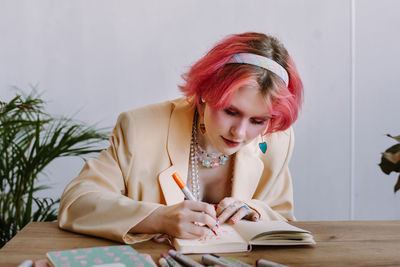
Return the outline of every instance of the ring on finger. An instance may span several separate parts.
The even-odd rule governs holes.
[[[246,211],[246,215],[244,217],[248,216],[250,212],[250,208],[246,205],[242,205],[239,209],[240,209],[244,208]]]

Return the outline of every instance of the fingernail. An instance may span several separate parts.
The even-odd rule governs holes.
[[[236,222],[234,218],[230,218],[231,223],[235,224],[235,222]]]
[[[217,226],[221,223],[220,222],[217,218],[216,224]]]

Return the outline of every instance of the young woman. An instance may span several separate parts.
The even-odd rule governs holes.
[[[294,143],[294,138],[291,126],[297,118],[302,99],[302,84],[295,67],[285,48],[276,38],[259,33],[245,33],[227,37],[196,63],[184,77],[186,84],[180,87],[186,97],[122,113],[110,137],[110,146],[95,159],[89,159],[80,173],[66,188],[61,199],[59,218],[60,228],[129,243],[147,240],[160,233],[182,238],[196,238],[208,233],[209,229],[223,223],[234,223],[239,220],[293,220],[293,198],[291,177],[288,166]],[[175,172],[179,173],[198,201],[184,200],[184,195],[172,177]]]

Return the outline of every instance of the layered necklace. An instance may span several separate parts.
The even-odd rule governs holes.
[[[209,153],[199,145],[197,134],[197,130],[198,114],[196,109],[194,116],[192,131],[190,150],[191,176],[190,175],[191,181],[191,189],[193,194],[198,201],[200,201],[200,192],[199,169],[199,160],[203,166],[209,168],[214,168],[225,164],[228,160],[229,156],[219,152],[213,153]]]

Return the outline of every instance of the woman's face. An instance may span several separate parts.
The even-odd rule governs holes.
[[[206,133],[205,144],[208,149],[210,143],[216,150],[225,154],[230,155],[236,152],[266,130],[270,116],[268,110],[268,106],[264,96],[260,92],[259,88],[252,85],[242,85],[233,95],[230,105],[223,109],[216,109],[205,103],[203,109],[204,122],[206,129]]]

